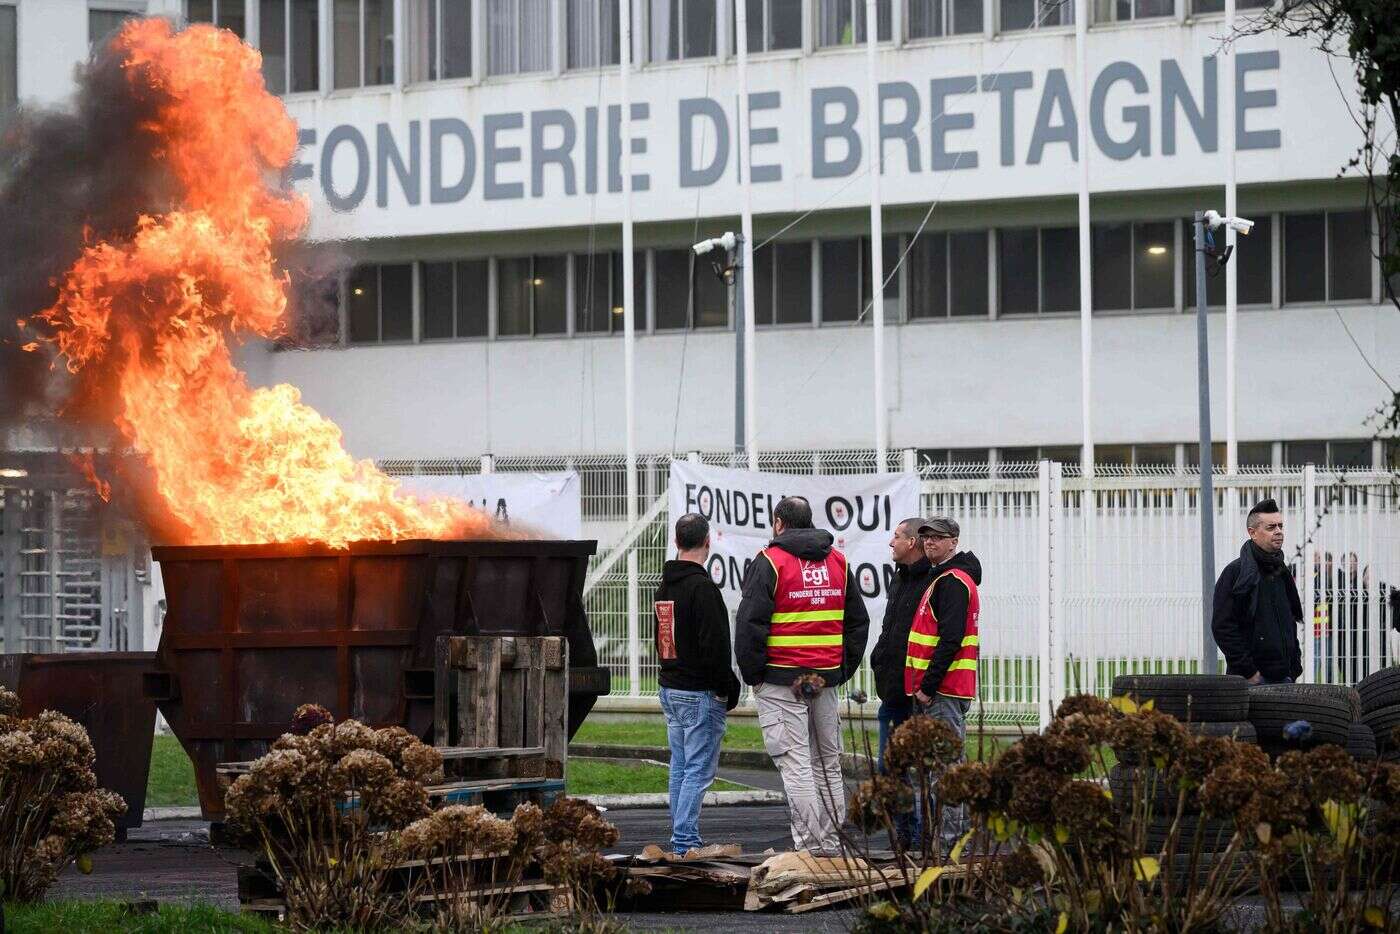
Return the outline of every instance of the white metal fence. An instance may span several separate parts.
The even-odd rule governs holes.
[[[997,477],[988,477],[986,464],[955,468],[916,463],[913,451],[891,452],[888,470],[920,470],[923,513],[955,517],[962,528],[961,547],[976,552],[984,566],[980,716],[989,724],[1035,723],[1057,696],[1081,690],[1106,694],[1116,673],[1197,671],[1201,665],[1204,614],[1201,602],[1199,482],[1195,474],[1162,469],[1154,473],[1101,470],[1092,479],[1054,463],[1000,465]],[[1214,490],[1216,570],[1235,558],[1244,540],[1244,513],[1259,498],[1274,496],[1284,511],[1288,553],[1305,607],[1311,607],[1315,620],[1301,631],[1307,680],[1352,683],[1395,658],[1391,588],[1400,586],[1400,487],[1392,474],[1305,468],[1215,476]],[[600,539],[585,598],[602,663],[612,669],[614,695],[654,697],[657,686],[648,597],[659,583],[669,529],[665,500],[670,454],[638,458],[638,525],[626,527],[625,462],[618,456],[495,459],[483,466],[496,470],[575,469],[581,475],[585,535]],[[765,453],[760,469],[782,472],[828,474],[871,472],[876,464],[871,451]],[[393,473],[476,472],[484,465],[477,462],[386,462]],[[742,466],[742,460],[730,452],[697,455],[706,463]],[[629,628],[628,588],[635,586],[642,618]],[[626,552],[636,553],[636,579],[629,580]],[[869,689],[868,671],[855,682]]]

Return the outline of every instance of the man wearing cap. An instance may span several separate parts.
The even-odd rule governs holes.
[[[939,516],[920,526],[918,532],[924,553],[932,566],[932,583],[926,588],[911,625],[905,665],[905,691],[914,701],[916,712],[942,720],[965,740],[966,715],[977,694],[981,566],[974,553],[958,551],[960,529],[956,520]],[[947,849],[963,834],[967,818],[963,808],[945,808],[940,836]]]
[[[1283,556],[1284,520],[1275,499],[1264,499],[1251,508],[1246,517],[1247,538],[1238,557],[1221,571],[1213,595],[1212,633],[1227,662],[1227,674],[1243,676],[1253,684],[1294,682],[1303,672],[1297,628],[1304,619],[1296,584]]]

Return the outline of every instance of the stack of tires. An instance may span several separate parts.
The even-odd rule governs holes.
[[[1256,727],[1249,721],[1250,695],[1246,680],[1235,676],[1177,675],[1126,675],[1115,678],[1111,689],[1114,696],[1128,696],[1141,705],[1150,700],[1155,710],[1177,717],[1191,733],[1225,737],[1251,743],[1257,742]],[[1146,851],[1160,854],[1166,847],[1178,805],[1178,796],[1165,770],[1153,769],[1152,764],[1132,761],[1130,755],[1114,766],[1109,775],[1110,790],[1123,807],[1137,794],[1152,794],[1152,819],[1146,831]],[[1214,863],[1214,856],[1225,849],[1234,832],[1233,820],[1207,819],[1189,802],[1177,830],[1175,872],[1182,873],[1199,831],[1201,847],[1197,871],[1206,871]]]
[[[1256,729],[1260,746],[1273,757],[1296,748],[1304,750],[1328,743],[1351,749],[1355,737],[1356,748],[1365,749],[1364,737],[1352,727],[1361,716],[1361,701],[1356,691],[1344,685],[1286,684],[1253,685],[1249,689],[1249,719]],[[1304,731],[1294,725],[1305,720],[1308,726]]]
[[[1373,758],[1378,757],[1383,761],[1391,762],[1400,761],[1400,743],[1396,743],[1395,730],[1400,724],[1400,666],[1378,670],[1361,681],[1357,687],[1361,711],[1361,722],[1371,734],[1370,743]]]

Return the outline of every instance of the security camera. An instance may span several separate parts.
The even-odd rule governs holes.
[[[698,256],[703,256],[718,248],[722,249],[727,252],[733,251],[737,242],[737,238],[733,232],[727,232],[717,238],[712,238],[693,245],[694,253]]]
[[[1213,230],[1223,225],[1242,235],[1249,235],[1255,223],[1244,218],[1233,216],[1223,217],[1213,209],[1204,213],[1204,222]]]

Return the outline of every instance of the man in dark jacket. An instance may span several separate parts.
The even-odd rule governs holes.
[[[660,700],[667,725],[671,756],[669,770],[669,800],[673,827],[671,845],[677,855],[704,845],[699,832],[699,815],[703,796],[714,780],[727,713],[739,703],[740,686],[731,666],[729,616],[720,592],[703,566],[710,549],[709,524],[703,516],[689,513],[676,521],[675,529],[677,559],[665,562],[654,604],[655,645],[659,661]]]
[[[869,621],[860,591],[844,556],[832,548],[832,534],[813,528],[811,504],[799,497],[786,497],[773,508],[774,538],[747,569],[735,630],[736,655],[743,680],[753,686],[765,748],[782,774],[795,849],[835,853],[841,848],[838,830],[845,817],[845,794],[840,762],[840,729],[835,688],[858,670],[865,650]]]
[[[1220,574],[1214,591],[1212,625],[1213,637],[1227,660],[1227,673],[1247,678],[1252,683],[1292,682],[1303,673],[1297,627],[1305,619],[1294,579],[1283,558],[1284,528],[1283,516],[1273,498],[1257,503],[1247,515],[1248,538],[1241,550],[1240,557],[1229,563]]]
[[[870,658],[875,687],[880,700],[879,712],[878,769],[883,772],[883,755],[890,734],[913,714],[911,698],[904,692],[904,674],[907,642],[912,621],[924,591],[933,580],[931,564],[924,554],[917,530],[926,520],[916,517],[905,519],[897,525],[889,544],[896,569],[895,578],[889,589],[880,635]],[[898,819],[896,830],[906,846],[918,845],[918,811],[912,810]]]

